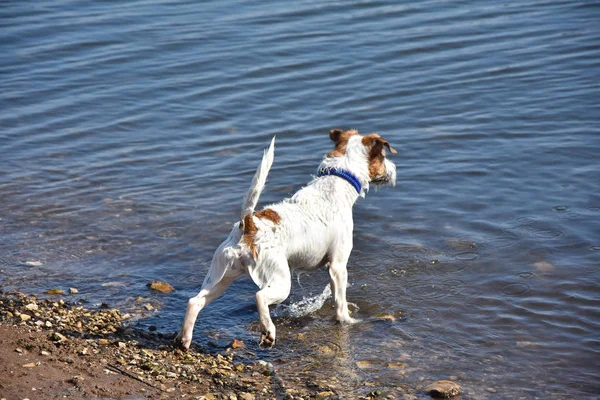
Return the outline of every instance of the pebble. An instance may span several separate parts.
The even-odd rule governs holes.
[[[33,260],[35,261],[29,261],[25,262],[26,265],[34,267],[41,266],[44,264],[42,262],[38,260]]]
[[[383,313],[385,314],[380,314],[375,317],[379,320],[380,320],[392,322],[396,322],[396,318],[392,315]]]
[[[169,293],[175,290],[172,285],[162,281],[153,281],[147,284],[147,285],[150,289],[158,291],[164,293]]]
[[[57,332],[54,332],[51,337],[52,340],[58,342],[62,342],[67,340],[67,338],[63,335]]]
[[[79,292],[80,291],[76,288],[69,288],[69,293],[72,295],[78,294]]]
[[[51,289],[45,292],[46,294],[55,295],[63,294],[64,292],[63,290],[59,289]]]
[[[331,391],[326,391],[322,392],[319,392],[315,397],[316,400],[323,400],[335,395],[335,393]]]
[[[28,310],[34,311],[38,310],[38,305],[35,303],[32,303],[28,304],[24,307]]]
[[[19,316],[22,322],[23,321],[27,321],[31,319],[31,316],[30,316],[26,314],[20,314]]]
[[[236,339],[234,339],[230,345],[231,348],[235,349],[245,347],[245,345],[243,341]]]
[[[426,387],[424,391],[433,397],[440,397],[449,398],[458,395],[462,390],[460,386],[454,382],[445,380],[441,380],[431,384]]]

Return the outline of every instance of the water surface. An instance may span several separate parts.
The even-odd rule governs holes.
[[[465,388],[465,398],[595,398],[600,392],[600,192],[600,7],[592,1],[447,2],[423,1],[412,4],[389,1],[324,2],[307,0],[293,2],[148,0],[83,2],[67,1],[3,2],[0,8],[0,289],[37,293],[53,288],[78,287],[78,299],[135,309],[147,301],[159,307],[136,322],[166,332],[177,331],[187,299],[198,291],[214,249],[229,233],[264,147],[277,134],[276,160],[261,201],[264,205],[290,195],[310,180],[322,156],[332,148],[326,132],[335,126],[382,134],[400,152],[393,159],[398,168],[398,187],[371,193],[355,207],[355,246],[350,260],[348,297],[362,323],[348,328],[336,325],[330,299],[318,310],[298,318],[278,308],[279,344],[270,353],[256,349],[254,285],[248,280],[236,282],[225,295],[200,314],[195,342],[222,346],[237,336],[261,357],[278,364],[282,374],[306,380],[336,380],[342,394],[350,398],[377,389],[414,388],[438,379],[454,379]],[[321,294],[328,281],[326,270],[296,280],[288,307]],[[178,289],[169,296],[150,293],[144,285],[153,278],[168,281]]]

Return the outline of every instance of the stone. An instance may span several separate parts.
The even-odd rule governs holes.
[[[245,392],[241,392],[240,394],[239,392],[238,398],[241,400],[255,400],[255,395],[250,393]]]
[[[426,393],[433,397],[437,397],[448,398],[459,395],[462,391],[461,387],[457,384],[451,381],[446,380],[442,380],[431,384],[427,386],[424,390]]]
[[[44,264],[41,261],[37,260],[32,260],[34,261],[29,261],[25,262],[26,265],[34,267],[41,266]]]
[[[69,288],[69,293],[72,295],[78,294],[79,292],[77,288]]]
[[[20,319],[24,322],[30,320],[31,318],[31,316],[22,313],[22,314],[19,315]]]
[[[46,294],[55,295],[63,294],[64,292],[63,290],[59,289],[51,289],[45,292]]]
[[[165,282],[161,281],[153,281],[147,284],[147,285],[150,289],[158,291],[164,293],[169,293],[175,290],[171,285]]]
[[[67,340],[67,338],[63,335],[57,332],[54,332],[51,337],[52,340],[58,342],[62,342]]]
[[[37,311],[39,307],[38,306],[36,303],[30,303],[25,306],[26,309],[32,311]]]
[[[325,392],[320,392],[316,394],[315,399],[318,400],[324,400],[329,398],[330,397],[335,396],[335,393],[331,391],[323,391]]]
[[[396,320],[396,319],[393,315],[385,313],[381,313],[376,316],[377,319],[380,320],[384,321],[395,322]]]
[[[240,348],[245,347],[245,345],[243,341],[236,339],[234,339],[230,345],[231,348],[236,349]]]
[[[149,303],[148,303],[144,305],[144,308],[149,311],[151,311],[155,308]]]

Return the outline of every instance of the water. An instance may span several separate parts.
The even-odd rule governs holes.
[[[415,388],[434,380],[453,378],[465,388],[465,398],[595,398],[600,392],[600,193],[598,189],[600,142],[600,6],[592,1],[354,2],[165,1],[85,2],[69,1],[3,2],[0,8],[0,288],[35,293],[54,288],[78,287],[78,299],[135,309],[148,301],[160,308],[139,318],[139,326],[155,325],[164,333],[177,331],[187,299],[196,293],[215,247],[227,236],[264,147],[277,134],[276,159],[261,203],[277,201],[305,185],[330,146],[326,132],[333,127],[358,128],[362,133],[379,132],[400,152],[393,159],[398,168],[398,186],[371,193],[355,207],[355,246],[350,260],[348,297],[361,324],[345,328],[334,323],[330,299],[318,311],[298,314],[278,309],[279,345],[271,352],[258,351],[253,283],[242,279],[200,315],[194,341],[222,345],[235,337],[244,339],[259,356],[276,363],[284,376],[335,382],[348,398],[375,389]],[[311,311],[310,302],[321,301],[328,275],[323,271],[296,280],[288,307]],[[178,291],[167,296],[149,292],[144,284],[153,279],[169,281]]]

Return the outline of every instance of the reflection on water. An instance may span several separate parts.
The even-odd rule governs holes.
[[[381,132],[400,153],[392,159],[398,167],[398,187],[371,193],[355,207],[354,251],[350,260],[348,297],[361,323],[350,327],[336,325],[331,301],[323,293],[329,280],[325,270],[300,277],[284,310],[276,319],[280,341],[274,350],[257,354],[279,365],[283,375],[305,381],[329,380],[349,397],[381,388],[396,395],[438,379],[454,379],[465,388],[465,398],[589,398],[599,393],[600,207],[598,188],[600,141],[599,8],[590,2],[469,2],[460,4],[429,1],[407,4],[391,2],[318,3],[311,0],[288,3],[149,1],[75,3],[70,1],[3,2],[3,39],[0,43],[0,289],[39,293],[54,288],[78,287],[78,299],[124,307],[139,314],[138,324],[173,333],[178,328],[187,298],[197,291],[213,251],[229,233],[262,151],[274,134],[278,137],[276,158],[262,203],[287,197],[309,180],[321,158],[331,148],[326,132],[334,126]],[[200,315],[194,340],[206,345],[209,337],[255,339],[254,284],[242,279]],[[144,284],[155,279],[171,282],[177,290],[168,296],[149,292]]]

